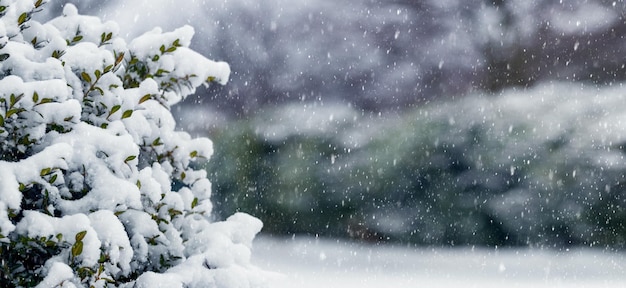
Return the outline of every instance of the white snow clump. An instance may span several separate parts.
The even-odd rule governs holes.
[[[65,5],[62,16],[45,23],[39,23],[31,17],[43,8],[48,0],[1,0],[0,8],[0,287],[264,287],[264,273],[250,264],[251,241],[262,225],[260,221],[246,214],[237,214],[223,222],[211,223],[211,185],[204,170],[195,169],[193,163],[207,160],[213,152],[211,140],[203,138],[193,139],[185,132],[176,131],[170,108],[201,85],[226,84],[230,73],[228,64],[209,60],[188,48],[194,31],[189,25],[168,33],[155,29],[127,44],[118,34],[120,29],[114,22],[103,23],[96,17],[79,15],[76,6]]]

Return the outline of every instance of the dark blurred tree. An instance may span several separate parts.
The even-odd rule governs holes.
[[[197,8],[203,11],[190,21],[196,23],[199,42],[194,47],[213,58],[228,61],[233,69],[232,81],[227,88],[212,87],[218,94],[211,99],[189,98],[188,104],[206,103],[232,115],[246,116],[265,106],[298,101],[321,102],[344,102],[369,111],[401,110],[439,98],[455,98],[477,90],[499,91],[512,86],[530,87],[536,83],[554,80],[581,81],[607,84],[625,80],[626,24],[623,17],[624,3],[599,0],[576,0],[564,2],[544,0],[478,0],[424,1],[384,0],[295,2],[283,0],[265,3],[249,0],[220,1],[215,0]],[[129,5],[118,1],[69,1],[78,4],[81,11],[110,14],[115,5]],[[128,30],[147,30],[141,23],[134,23]],[[215,43],[222,43],[216,51],[204,51]],[[67,1],[59,1],[56,7]]]

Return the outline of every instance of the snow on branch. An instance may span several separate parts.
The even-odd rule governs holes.
[[[188,48],[194,31],[189,25],[168,33],[154,29],[127,44],[119,35],[119,26],[112,22],[103,23],[98,17],[80,15],[72,4],[66,5],[61,16],[46,23],[36,22],[31,16],[45,8],[46,0],[0,0],[0,287],[164,287],[263,287],[263,273],[249,263],[252,238],[263,227],[260,221],[248,215],[237,214],[223,222],[211,223],[211,185],[204,170],[195,169],[194,163],[207,161],[213,152],[212,142],[205,138],[194,139],[187,133],[175,130],[176,123],[169,109],[200,86],[227,82],[230,72],[228,64],[210,60]]]

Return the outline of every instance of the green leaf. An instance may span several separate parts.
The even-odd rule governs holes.
[[[39,98],[39,96],[37,92],[35,91],[33,94],[33,95],[32,99],[34,103],[37,103]]]
[[[178,47],[183,46],[179,44],[180,39],[176,39],[172,44],[174,47]]]
[[[170,53],[176,51],[177,48],[173,46],[169,48],[164,52],[168,52]]]
[[[88,267],[80,267],[79,269],[78,267],[77,273],[81,280],[85,280],[86,278],[91,277],[95,274],[95,272],[92,268]],[[95,287],[93,286],[92,286],[90,287]]]
[[[180,211],[172,208],[168,210],[168,213],[172,218],[178,215],[182,215],[183,213]]]
[[[195,150],[193,151],[189,154],[191,158],[193,158],[197,156],[198,154],[199,153]]]
[[[100,70],[96,69],[94,73],[97,79],[99,79],[101,76],[102,72]]]
[[[141,189],[142,186],[140,181],[138,180],[137,180],[136,184],[139,189]]]
[[[163,45],[161,45],[159,49],[162,54],[165,52],[165,46]]]
[[[51,180],[47,181],[51,184],[55,183],[57,179],[57,176],[59,175],[55,174],[49,179]]]
[[[103,72],[106,73],[107,73],[113,69],[114,65],[109,65],[105,67]]]
[[[4,127],[2,126],[4,126],[4,122],[5,122],[4,118],[1,114],[0,117],[0,126]]]
[[[125,163],[129,163],[128,162],[133,160],[137,158],[137,156],[133,155],[129,156],[124,160]]]
[[[162,76],[162,74],[166,74],[171,72],[170,71],[163,69],[158,69],[156,73],[155,72],[155,76],[159,76],[158,77]]]
[[[45,243],[46,247],[51,248],[51,247],[55,247],[56,246],[56,242],[55,242],[51,240],[49,240],[45,241]]]
[[[18,102],[23,98],[24,94],[23,93],[15,97],[15,94],[11,94],[10,97],[10,108],[12,108]]]
[[[154,55],[154,57],[152,59],[153,62],[155,62],[159,60],[160,58],[160,56],[158,55]]]
[[[152,142],[152,146],[158,146],[163,144],[161,142],[160,144],[160,139],[161,141],[160,137],[158,137]]]
[[[216,78],[217,77],[212,76],[208,76],[210,77],[207,77],[206,82],[214,82]]]
[[[60,58],[65,54],[65,51],[60,50],[56,50],[52,52],[52,57],[55,58],[59,59]]]
[[[49,168],[45,168],[40,171],[40,176],[45,176],[50,174],[52,170],[52,169],[48,167]]]
[[[96,87],[93,88],[93,90],[95,90],[99,92],[101,94],[99,95],[104,95],[104,90],[101,88],[96,86]]]
[[[82,35],[78,35],[74,37],[71,41],[73,43],[81,41],[83,38],[83,36]]]
[[[43,3],[43,0],[38,0],[37,2],[36,0],[35,7],[35,8],[39,8]]]
[[[82,241],[78,241],[72,246],[71,253],[73,257],[76,257],[82,254],[83,248],[83,243]]]
[[[49,98],[45,98],[41,100],[38,104],[38,105],[40,104],[44,104],[53,102],[53,99]]]
[[[86,236],[87,232],[85,229],[84,231],[82,231],[76,234],[75,237],[76,242],[81,242],[84,238]]]
[[[152,95],[151,94],[147,94],[145,95],[139,100],[139,104],[140,104],[152,98]]]
[[[13,109],[9,109],[11,110],[7,111],[5,118],[8,118],[15,114],[17,114],[26,110],[22,108],[15,108]]]
[[[123,52],[122,52],[118,55],[117,55],[114,65],[115,66],[117,66],[123,61],[125,53]]]
[[[112,107],[111,110],[108,115],[107,118],[121,109],[121,105],[116,105]]]
[[[81,75],[81,76],[86,82],[91,83],[91,79],[92,80],[90,76],[86,72],[82,72]]]
[[[7,7],[5,6],[0,6],[0,13],[4,12],[5,11]]]
[[[124,111],[122,116],[121,119],[123,119],[131,117],[131,116],[133,112],[133,110],[127,110],[125,111]]]
[[[195,198],[194,198],[191,204],[191,208],[193,209],[194,208],[198,205],[199,201],[197,197]]]
[[[22,25],[23,23],[27,21],[28,15],[29,14],[25,12],[21,14],[18,18],[18,25]]]

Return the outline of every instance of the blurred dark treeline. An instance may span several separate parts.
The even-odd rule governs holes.
[[[460,100],[429,104],[394,117],[373,116],[343,105],[317,106],[285,105],[259,113],[253,118],[234,122],[212,134],[217,153],[206,166],[213,181],[215,204],[224,217],[235,211],[246,211],[264,220],[264,231],[280,235],[302,233],[324,236],[353,238],[377,242],[389,241],[429,245],[451,245],[526,246],[559,248],[575,245],[594,247],[626,248],[626,189],[624,174],[626,167],[626,96],[622,85],[600,89],[567,83],[540,85],[529,90],[509,90],[496,97],[489,95],[469,95]],[[295,123],[287,124],[281,119],[293,119]]]
[[[626,21],[623,17],[625,3],[598,0],[562,1],[538,0],[486,1],[482,0],[420,1],[303,1],[299,3],[275,1],[261,3],[246,1],[230,1],[229,7],[247,7],[217,14],[216,40],[197,47],[207,47],[210,56],[229,62],[234,72],[231,84],[218,88],[210,102],[225,109],[246,115],[264,106],[297,101],[331,101],[347,103],[368,111],[406,110],[434,99],[458,97],[477,90],[497,91],[512,86],[527,87],[537,82],[553,80],[582,81],[605,84],[623,80],[625,76]]]
[[[626,76],[626,38],[625,2],[621,1],[593,0],[554,1],[550,0],[361,0],[354,1],[310,0],[284,0],[262,1],[248,0],[162,1],[139,1],[135,4],[117,0],[110,1],[50,1],[58,14],[63,3],[74,2],[83,13],[101,14],[105,19],[113,19],[121,23],[121,31],[132,36],[159,26],[169,30],[188,23],[197,29],[192,47],[213,59],[229,62],[233,72],[230,84],[198,93],[198,97],[187,101],[189,105],[203,104],[230,115],[244,116],[255,113],[259,108],[289,102],[343,102],[368,111],[406,110],[434,99],[459,97],[477,90],[497,91],[512,86],[528,87],[538,82],[554,80],[581,81],[606,84],[624,80]]]
[[[626,239],[623,167],[624,132],[614,126],[620,123],[621,95],[617,86],[626,78],[626,4],[622,1],[588,0],[555,1],[547,0],[430,0],[291,1],[215,0],[182,2],[155,1],[143,6],[117,1],[74,1],[83,13],[101,14],[121,22],[121,29],[135,35],[159,25],[168,30],[180,26],[179,17],[197,29],[192,47],[215,60],[228,61],[233,72],[227,86],[211,86],[188,98],[176,111],[184,128],[209,137],[215,142],[216,154],[207,167],[212,177],[218,217],[242,210],[263,219],[266,232],[281,234],[302,233],[426,244],[541,245],[580,245],[622,247]],[[144,17],[132,22],[133,13]]]

